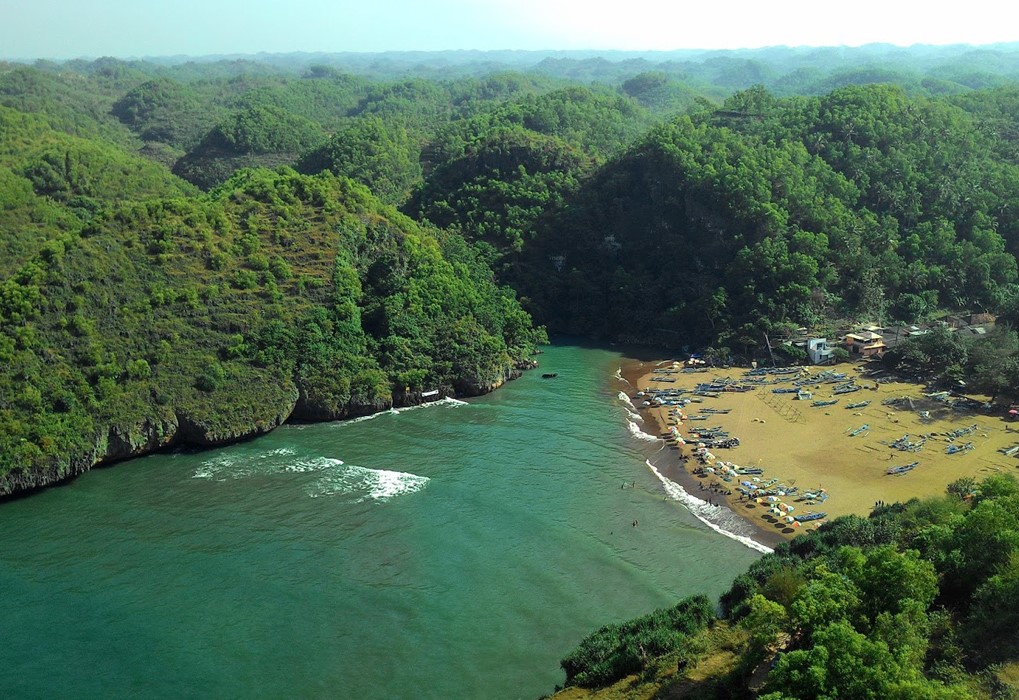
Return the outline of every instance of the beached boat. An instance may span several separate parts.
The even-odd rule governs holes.
[[[972,442],[968,442],[961,445],[949,445],[946,450],[946,454],[954,454],[968,451],[974,449],[974,445]]]
[[[869,424],[863,424],[863,425],[849,433],[849,437],[854,437],[864,432],[869,431],[870,427]]]
[[[977,425],[973,423],[973,425],[963,428],[948,432],[946,435],[950,440],[954,440],[956,438],[965,436],[971,434],[977,430]]]
[[[814,512],[813,511],[797,516],[791,516],[791,520],[787,522],[795,521],[801,523],[823,519],[827,516],[827,512]]]
[[[813,401],[811,404],[812,407],[824,407],[834,405],[838,403],[838,399],[833,399],[831,400],[821,400]]]
[[[886,475],[893,475],[902,474],[910,471],[916,468],[919,464],[919,462],[913,462],[908,464],[899,466],[892,467],[886,470]]]
[[[737,474],[744,475],[759,475],[764,473],[764,470],[762,468],[752,467],[737,467],[735,470]]]
[[[833,394],[843,394],[850,393],[858,391],[862,389],[862,387],[858,385],[853,385],[849,386],[837,387],[833,390]]]
[[[847,409],[857,409],[866,407],[870,405],[870,400],[867,400],[848,404],[844,407]]]

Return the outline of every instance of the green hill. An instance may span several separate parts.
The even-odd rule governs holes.
[[[416,401],[427,388],[468,395],[488,391],[502,383],[541,338],[510,292],[498,288],[459,237],[423,229],[344,178],[256,170],[240,172],[207,197],[152,199],[115,208],[93,220],[79,237],[70,234],[47,242],[40,253],[4,281],[0,293],[0,387],[11,400],[0,406],[0,494],[53,482],[107,460],[127,457],[170,444],[215,444],[266,431],[290,418],[309,420],[339,419]]]

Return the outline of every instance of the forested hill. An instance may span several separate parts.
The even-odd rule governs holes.
[[[379,55],[376,72],[348,56],[297,56],[197,62],[92,61],[0,65],[0,317],[2,473],[10,491],[78,471],[97,459],[125,456],[178,440],[213,442],[267,428],[289,417],[339,417],[404,400],[423,388],[449,387],[465,393],[491,387],[542,338],[530,321],[584,336],[708,348],[718,357],[751,352],[765,335],[808,324],[823,332],[837,319],[926,321],[947,310],[987,311],[1015,319],[1019,238],[1019,93],[1014,46],[988,48],[819,50],[812,58],[798,49],[697,56],[542,56],[432,57],[398,76],[377,77],[396,64]],[[601,66],[603,72],[585,85],[567,77]],[[1003,368],[995,386],[1019,382],[1019,371]],[[765,83],[734,92],[751,73]],[[1019,342],[1000,344],[1011,363]],[[793,80],[809,67],[813,86]],[[276,399],[252,399],[266,385]]]
[[[364,187],[329,173],[306,177],[288,169],[243,171],[204,196],[160,167],[99,142],[83,148],[79,140],[51,131],[39,120],[5,113],[11,167],[1,169],[7,270],[0,285],[0,491],[10,493],[59,480],[103,461],[127,457],[171,444],[217,444],[268,430],[291,418],[309,420],[337,419],[418,401],[425,389],[471,395],[498,387],[543,338],[509,291],[496,286],[491,274],[459,236],[421,226],[379,202]]]
[[[1015,87],[952,99],[909,98],[897,85],[843,87],[825,96],[777,99],[760,88],[735,94],[718,109],[693,111],[656,128],[585,181],[563,206],[536,224],[532,246],[522,255],[519,286],[552,325],[607,336],[624,332],[647,338],[682,333],[691,345],[715,343],[740,352],[760,342],[764,333],[788,325],[822,325],[829,319],[854,317],[915,322],[942,308],[999,313],[1014,306],[1019,228],[1019,171],[1013,137],[1017,116]]]
[[[967,478],[951,484],[945,496],[880,507],[870,517],[844,516],[780,546],[750,566],[720,599],[720,612],[703,596],[692,596],[671,607],[593,632],[561,660],[568,688],[559,698],[671,698],[675,700],[831,700],[984,700],[1016,698],[1018,623],[1014,599],[1019,590],[1019,485],[1013,475],[995,475],[979,483]]]
[[[270,430],[286,420],[333,420],[418,401],[426,390],[472,395],[500,386],[552,331],[700,349],[717,359],[752,353],[765,336],[805,325],[824,335],[851,321],[934,322],[951,311],[998,314],[999,330],[972,344],[943,329],[903,343],[888,355],[897,367],[1015,398],[1019,384],[1019,204],[1019,47],[995,47],[796,49],[666,55],[265,56],[193,61],[84,61],[0,65],[0,496],[52,483],[100,464],[177,444],[218,444]],[[597,632],[562,662],[569,684],[599,686],[636,672],[638,684],[679,663],[700,668],[667,697],[868,698],[1006,698],[1014,681],[1018,489],[1013,479],[954,483],[949,497],[883,509],[870,519],[844,519],[777,551],[733,584],[720,622],[704,598]]]
[[[291,397],[298,416],[340,416],[382,405],[415,389],[443,385],[478,391],[525,354],[535,339],[528,312],[552,328],[590,336],[709,346],[718,357],[751,352],[766,332],[856,318],[921,321],[951,309],[1015,315],[1019,157],[1014,47],[901,51],[872,47],[855,52],[818,51],[811,66],[819,83],[797,97],[791,73],[805,68],[802,51],[686,56],[623,57],[543,56],[529,67],[496,55],[382,78],[340,57],[293,57],[179,63],[103,60],[0,66],[0,266],[3,294],[4,472],[71,471],[90,461],[110,432],[137,435],[141,423],[210,426],[144,440],[147,445],[177,439],[212,440],[284,419],[288,410],[261,416],[230,407],[255,376]],[[770,87],[746,87],[731,69],[737,60]],[[566,77],[597,65],[605,69],[587,86]],[[844,86],[815,95],[820,84]]]

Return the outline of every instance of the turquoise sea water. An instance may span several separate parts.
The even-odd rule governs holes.
[[[641,614],[698,591],[717,596],[759,553],[710,529],[694,517],[647,465],[663,458],[661,444],[631,434],[633,417],[620,397],[619,355],[606,350],[553,345],[541,358],[542,368],[486,397],[393,412],[354,422],[285,427],[259,439],[217,450],[155,455],[91,472],[69,484],[0,505],[0,689],[10,698],[536,698],[563,680],[557,661],[598,626]],[[541,380],[540,371],[558,372],[555,380]]]

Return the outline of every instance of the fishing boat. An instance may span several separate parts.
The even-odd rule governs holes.
[[[972,442],[968,442],[961,445],[949,445],[946,450],[946,454],[954,454],[971,450],[975,447]]]
[[[844,407],[847,409],[857,409],[867,407],[871,403],[869,399],[864,401],[848,404]]]
[[[849,433],[849,437],[854,437],[864,432],[869,430],[870,428],[869,424],[863,424],[863,425]]]
[[[948,432],[946,435],[951,440],[971,434],[977,430],[977,425],[973,423],[973,425],[963,428]]]
[[[902,474],[910,471],[916,468],[919,464],[919,462],[913,462],[908,464],[899,466],[892,467],[886,470],[886,475],[891,475]]]
[[[833,390],[833,394],[843,394],[850,393],[858,391],[862,389],[862,387],[858,385],[852,385],[848,386],[837,387]]]
[[[833,405],[838,403],[838,399],[833,399],[831,400],[819,400],[811,402],[811,406],[816,407],[824,407]]]
[[[810,513],[805,513],[801,516],[792,516],[792,519],[798,523],[809,523],[810,521],[819,520],[822,518],[827,518],[827,513],[817,513],[817,511],[811,510]]]

